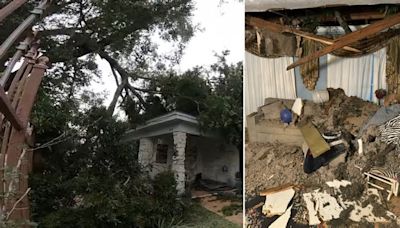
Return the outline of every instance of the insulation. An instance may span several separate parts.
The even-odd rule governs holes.
[[[392,38],[388,44],[387,47],[387,54],[386,73],[386,77],[388,88],[388,94],[400,94],[400,56],[399,58],[400,52],[400,36],[395,36],[397,37]]]
[[[300,72],[303,79],[303,83],[306,88],[311,91],[315,89],[319,76],[319,58],[317,58],[304,64],[300,66]],[[310,40],[305,39],[303,42],[302,49],[302,53],[301,57],[304,57],[312,54],[317,51],[320,46],[318,43]]]
[[[276,33],[265,29],[259,30],[247,30],[246,32],[245,45],[246,51],[258,56],[263,57],[268,57],[273,58],[287,56],[295,56],[297,47],[296,43],[296,36],[289,34]]]

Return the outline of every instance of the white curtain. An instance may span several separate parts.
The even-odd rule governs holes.
[[[264,104],[264,99],[270,97],[292,99],[296,98],[296,94],[294,70],[286,70],[287,66],[293,63],[293,58],[289,57],[273,58],[262,58],[246,52],[245,57],[244,81],[245,85],[245,114],[247,115],[256,111],[258,107]]]
[[[342,58],[331,55],[328,55],[328,62],[327,69],[328,73],[327,78],[327,87],[338,88],[342,88],[348,96],[356,96],[366,100],[376,102],[378,101],[374,94],[375,90],[382,88],[386,90],[386,81],[385,77],[386,71],[386,49],[384,48],[372,54],[355,58]]]

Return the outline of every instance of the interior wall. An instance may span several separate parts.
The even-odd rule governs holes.
[[[297,57],[264,58],[256,56],[246,52],[245,67],[245,97],[246,101],[245,114],[247,115],[256,111],[259,106],[263,105],[265,97],[293,99],[297,97],[307,100],[312,100],[312,92],[305,88],[300,73],[300,67],[296,67],[294,70],[286,71],[286,67],[298,59]],[[324,90],[329,87],[336,88],[343,88],[347,95],[352,96],[357,96],[365,100],[378,102],[374,94],[375,90],[381,88],[386,89],[386,48],[366,56],[355,58],[343,58],[327,55],[320,57],[319,78],[316,86],[316,90]]]
[[[334,88],[342,88],[348,96],[356,96],[368,101],[379,102],[375,96],[375,91],[378,89],[386,89],[386,48],[383,49],[371,54],[356,58],[342,58],[331,55],[328,55],[328,69],[327,86]]]
[[[300,67],[295,67],[295,79],[296,85],[297,97],[299,97],[305,100],[312,100],[312,91],[309,90],[304,86],[302,77],[300,71]],[[327,57],[326,55],[319,58],[319,77],[316,85],[315,90],[326,90],[327,86]],[[295,62],[299,59],[297,57],[293,57]]]
[[[292,99],[296,98],[296,88],[295,83],[294,70],[287,71],[285,68],[293,62],[293,58],[289,57],[273,58],[262,58],[254,55],[246,51],[245,56],[244,78],[245,94],[245,100],[246,104],[245,111],[246,115],[256,111],[259,106],[263,105],[265,98],[270,97],[288,99]]]

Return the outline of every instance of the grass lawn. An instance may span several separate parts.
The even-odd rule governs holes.
[[[200,205],[199,203],[193,203],[188,214],[182,224],[178,226],[174,226],[177,228],[196,227],[194,228],[207,228],[211,227],[220,228],[241,228],[241,226],[233,223],[214,213],[209,211],[201,206]]]

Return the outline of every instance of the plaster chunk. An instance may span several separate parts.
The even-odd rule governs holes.
[[[266,196],[266,200],[264,205],[262,209],[262,211],[267,217],[271,217],[275,215],[282,215],[286,210],[295,193],[295,191],[293,188],[289,188],[289,189],[282,191],[269,194]]]
[[[309,214],[309,225],[316,225],[320,224],[319,217],[324,221],[328,221],[339,218],[340,214],[343,210],[343,209],[338,203],[336,199],[329,194],[325,192],[321,193],[321,192],[316,191],[312,193],[307,193],[303,194],[304,201],[306,202],[306,206],[308,210]]]

